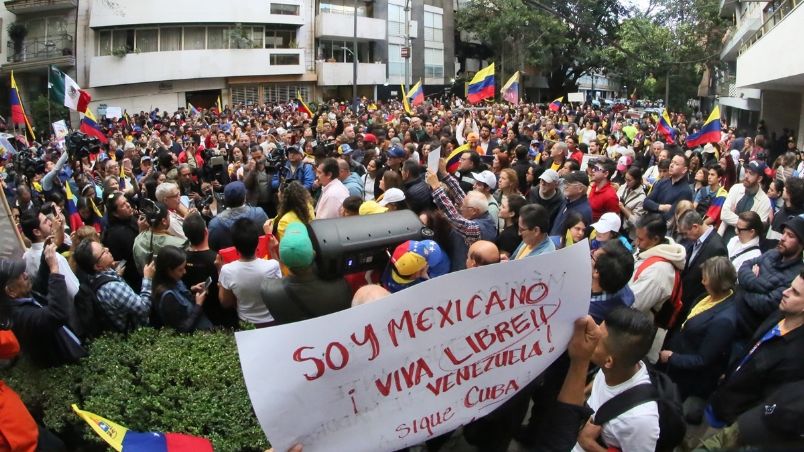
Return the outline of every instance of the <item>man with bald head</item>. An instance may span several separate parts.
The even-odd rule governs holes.
[[[468,250],[466,264],[466,268],[472,268],[499,263],[500,261],[500,253],[496,244],[490,241],[482,240],[478,240],[471,245]]]
[[[353,297],[351,306],[353,307],[374,302],[391,295],[389,291],[382,286],[377,284],[369,284],[362,287],[356,291]]]

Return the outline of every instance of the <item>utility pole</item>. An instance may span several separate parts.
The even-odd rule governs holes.
[[[357,113],[357,86],[358,64],[358,60],[357,25],[358,21],[357,8],[358,0],[354,0],[353,16],[353,61],[352,94],[352,104],[356,115]]]
[[[410,38],[410,0],[406,0],[405,4],[404,13],[405,16],[404,21],[405,32],[404,30],[405,42],[404,46],[408,48],[407,55],[405,58],[405,78],[404,82],[405,88],[405,92],[409,92],[409,63],[411,59]]]

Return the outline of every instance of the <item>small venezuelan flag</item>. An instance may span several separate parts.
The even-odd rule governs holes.
[[[420,79],[410,90],[407,94],[407,97],[412,107],[416,107],[424,102],[424,98],[423,87]]]
[[[550,111],[556,112],[560,110],[563,100],[563,96],[561,96],[550,103],[548,107]]]
[[[108,143],[108,139],[102,131],[90,109],[87,109],[82,118],[80,122],[79,130],[84,133],[90,136],[98,138],[102,143]]]
[[[446,159],[446,165],[448,173],[455,173],[459,169],[460,163],[460,158],[463,153],[470,151],[470,147],[468,143],[465,143],[452,151]]]
[[[657,123],[657,129],[664,137],[666,141],[670,144],[674,143],[675,139],[675,131],[671,125],[671,121],[667,112],[666,107],[662,113]]]
[[[518,70],[506,83],[502,88],[503,99],[515,105],[519,104],[519,93],[520,73]]]
[[[495,93],[495,71],[494,62],[488,66],[478,71],[470,82],[467,89],[467,99],[470,103],[475,104],[485,99],[494,97]]]
[[[213,452],[213,447],[208,439],[182,434],[172,433],[139,432],[132,431],[120,425],[93,413],[81,410],[74,403],[71,408],[89,424],[91,428],[115,450],[121,452]]]

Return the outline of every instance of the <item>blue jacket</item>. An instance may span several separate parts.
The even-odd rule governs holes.
[[[291,172],[291,166],[289,161],[286,161],[282,173],[285,177],[285,181],[295,180],[301,183],[301,184],[310,191],[315,180],[315,171],[312,164],[304,162],[298,167],[297,167],[295,172]],[[278,172],[273,174],[272,181],[272,186],[275,190],[279,188],[280,172]]]
[[[682,178],[674,184],[670,178],[665,178],[655,183],[646,199],[643,201],[643,206],[646,211],[654,213],[659,213],[659,205],[664,204],[668,204],[672,206],[669,211],[662,213],[665,220],[669,220],[672,216],[674,212],[676,203],[680,200],[688,200],[692,201],[693,197],[692,189],[690,187],[687,178]]]
[[[580,213],[587,228],[591,227],[592,221],[592,211],[586,195],[584,195],[580,198],[571,202],[565,199],[563,201],[561,205],[558,209],[558,212],[550,230],[550,236],[560,236],[562,233],[562,227],[569,213],[574,211]]]
[[[609,311],[621,306],[631,307],[635,300],[634,295],[627,283],[621,290],[613,294],[606,293],[594,294],[592,295],[589,309],[589,313],[598,324],[602,323]]]
[[[343,182],[344,186],[348,189],[350,196],[358,196],[362,199],[364,194],[364,190],[363,183],[361,179],[357,173],[351,172],[349,176]]]

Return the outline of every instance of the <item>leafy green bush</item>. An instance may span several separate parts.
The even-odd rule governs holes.
[[[79,364],[52,369],[38,370],[22,361],[0,375],[10,387],[17,391],[34,415],[41,418],[46,426],[76,446],[96,446],[103,441],[71,410],[70,405],[75,402],[81,408],[107,418],[133,430],[184,433],[206,437],[211,440],[216,451],[236,451],[265,450],[268,444],[253,412],[243,379],[233,334],[226,332],[201,332],[190,335],[177,334],[171,331],[142,328],[126,336],[110,335],[99,338],[90,345],[90,355]]]

